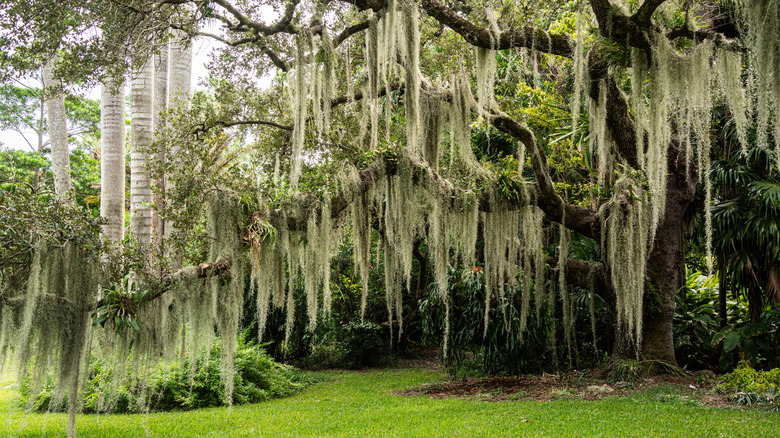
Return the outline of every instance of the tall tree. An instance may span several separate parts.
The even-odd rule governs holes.
[[[131,157],[130,216],[130,231],[138,243],[140,249],[146,252],[150,251],[153,240],[153,212],[152,203],[153,199],[147,162],[148,149],[153,140],[153,117],[154,65],[148,57],[132,75],[130,89],[131,111],[130,145]]]
[[[165,125],[165,112],[167,108],[168,93],[169,59],[169,48],[166,40],[154,55],[154,88],[153,129],[155,133],[160,132]],[[165,229],[165,225],[164,221],[159,213],[160,209],[164,202],[164,194],[165,176],[161,175],[155,183],[155,184],[163,189],[155,193],[154,198],[154,203],[155,207],[153,217],[153,222],[154,250],[159,257],[164,253],[163,240]]]
[[[105,239],[115,243],[120,243],[124,240],[125,206],[126,151],[125,144],[125,104],[124,81],[105,83],[101,96],[101,216],[107,221],[103,226],[103,235]]]
[[[55,70],[59,58],[55,55],[43,67],[44,88],[47,113],[48,129],[50,140],[52,160],[52,165],[54,173],[55,191],[59,197],[67,198],[72,187],[70,179],[70,166],[66,112],[65,107],[65,95],[62,83],[55,75]]]
[[[192,44],[185,32],[174,30],[169,44],[168,91],[167,108],[181,110],[189,107],[192,71]],[[165,221],[162,225],[165,239],[170,239],[175,230],[172,221]],[[180,152],[179,147],[175,146],[166,152],[169,160],[176,161]],[[172,182],[164,178],[164,191],[172,189]],[[177,264],[180,263],[179,256],[172,254]]]

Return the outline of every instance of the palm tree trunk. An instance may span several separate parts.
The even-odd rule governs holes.
[[[167,45],[154,55],[154,91],[153,114],[153,128],[156,134],[165,124],[165,112],[167,108],[168,90],[168,75],[169,53]],[[164,247],[165,243],[163,237],[164,236],[165,224],[159,212],[164,202],[164,195],[165,175],[160,175],[155,183],[159,190],[154,194],[154,202],[155,208],[153,214],[153,235],[154,240],[153,244],[156,257],[163,257],[166,251]],[[157,158],[160,162],[165,159],[165,151],[160,151]]]
[[[71,182],[66,113],[64,99],[64,94],[61,81],[53,76],[54,68],[58,60],[56,55],[43,66],[44,86],[46,97],[46,108],[48,115],[48,128],[50,141],[53,171],[54,175],[55,193],[60,197],[69,197],[71,190]]]
[[[174,31],[170,44],[168,75],[168,97],[167,108],[172,109],[189,107],[192,67],[192,48],[190,43],[185,40],[186,36],[183,32],[178,31]],[[164,236],[166,240],[170,239],[172,234],[175,230],[171,222],[164,223]],[[170,151],[170,159],[174,161],[180,152],[178,148],[175,148]],[[166,192],[173,189],[173,181],[166,179],[164,188]],[[174,255],[174,261],[181,258]],[[174,262],[174,266],[180,263]]]
[[[103,239],[117,243],[123,242],[124,234],[125,190],[125,157],[126,153],[125,144],[125,109],[124,86],[123,80],[121,84],[104,84],[101,97],[101,216],[107,220],[102,229]]]
[[[130,231],[143,251],[149,251],[152,241],[152,195],[147,164],[147,149],[153,139],[152,114],[153,79],[153,64],[148,59],[142,68],[133,74],[131,82],[131,112],[132,122],[130,131],[131,153],[130,221]]]

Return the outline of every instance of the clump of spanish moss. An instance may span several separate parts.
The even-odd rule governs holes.
[[[757,142],[759,147],[769,148],[768,134],[772,125],[774,125],[774,132],[775,146],[780,161],[780,80],[778,80],[778,66],[780,62],[780,5],[777,1],[766,0],[736,2],[741,16],[749,24],[745,41],[749,51],[751,69],[747,71],[749,75],[748,82],[751,88],[750,96],[756,96],[757,100],[754,104],[757,123]]]
[[[211,239],[209,247],[209,259],[215,261],[226,260],[230,265],[229,277],[213,276],[209,278],[213,302],[215,306],[214,318],[222,344],[220,349],[221,359],[221,374],[225,388],[226,403],[232,404],[235,368],[234,363],[239,324],[243,310],[244,268],[242,249],[239,237],[240,223],[240,209],[238,205],[238,197],[232,194],[216,192],[208,196],[206,206],[207,231]]]
[[[405,97],[407,146],[414,155],[419,154],[420,148],[419,142],[420,134],[420,87],[421,79],[419,55],[420,39],[420,33],[418,21],[418,12],[416,4],[411,1],[402,5],[403,24],[404,34],[403,56],[405,73]]]
[[[90,314],[95,304],[95,295],[99,271],[99,259],[92,251],[74,242],[51,242],[41,239],[34,248],[31,267],[25,292],[11,301],[13,307],[7,304],[1,307],[0,336],[0,363],[5,363],[9,352],[14,351],[14,359],[18,372],[18,382],[28,380],[34,393],[40,392],[41,386],[53,370],[54,384],[53,403],[59,405],[68,396],[68,432],[71,437],[75,429],[75,415],[78,403],[78,389],[79,377],[86,364],[90,335]]]
[[[643,300],[645,288],[645,277],[651,222],[651,213],[648,207],[649,200],[647,191],[635,181],[624,176],[615,183],[613,196],[610,202],[604,204],[599,212],[602,223],[606,223],[606,229],[602,236],[602,249],[609,272],[610,279],[616,295],[617,321],[620,329],[637,345],[641,345],[642,335]]]

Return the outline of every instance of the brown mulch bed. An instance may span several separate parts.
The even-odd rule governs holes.
[[[700,381],[696,377],[660,376],[642,379],[632,384],[625,382],[612,383],[578,374],[545,374],[538,376],[476,378],[465,378],[428,384],[402,392],[403,395],[427,396],[433,398],[460,398],[485,401],[529,400],[544,401],[569,399],[594,401],[611,397],[642,396],[650,400],[667,401],[672,399],[697,402],[703,405],[724,408],[735,408],[733,404],[729,403],[726,397],[714,391],[715,380]]]

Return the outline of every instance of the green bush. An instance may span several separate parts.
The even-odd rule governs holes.
[[[304,367],[320,369],[337,368],[356,369],[366,367],[385,365],[392,361],[392,353],[387,336],[381,325],[371,321],[354,321],[343,325],[334,327],[325,333],[320,344],[313,345],[310,355],[301,362]]]
[[[747,393],[760,393],[777,392],[780,388],[780,368],[776,368],[766,371],[753,369],[747,362],[742,362],[732,373],[721,377],[722,382],[717,388],[719,392],[726,393],[744,392]]]
[[[205,361],[192,374],[190,361],[186,360],[182,369],[177,362],[162,365],[149,379],[147,385],[142,385],[138,379],[129,379],[128,383],[116,385],[110,371],[99,358],[94,358],[90,364],[89,379],[84,386],[82,409],[84,413],[107,412],[125,413],[130,412],[183,410],[225,405],[225,394],[220,375],[220,346],[214,342]],[[261,348],[247,341],[241,335],[236,349],[233,404],[255,403],[275,398],[289,396],[311,384],[310,378],[287,365],[277,363]],[[23,405],[35,411],[64,411],[67,405],[66,401],[52,406],[54,384],[49,377],[38,395],[30,401],[30,381],[23,382],[20,392]]]

